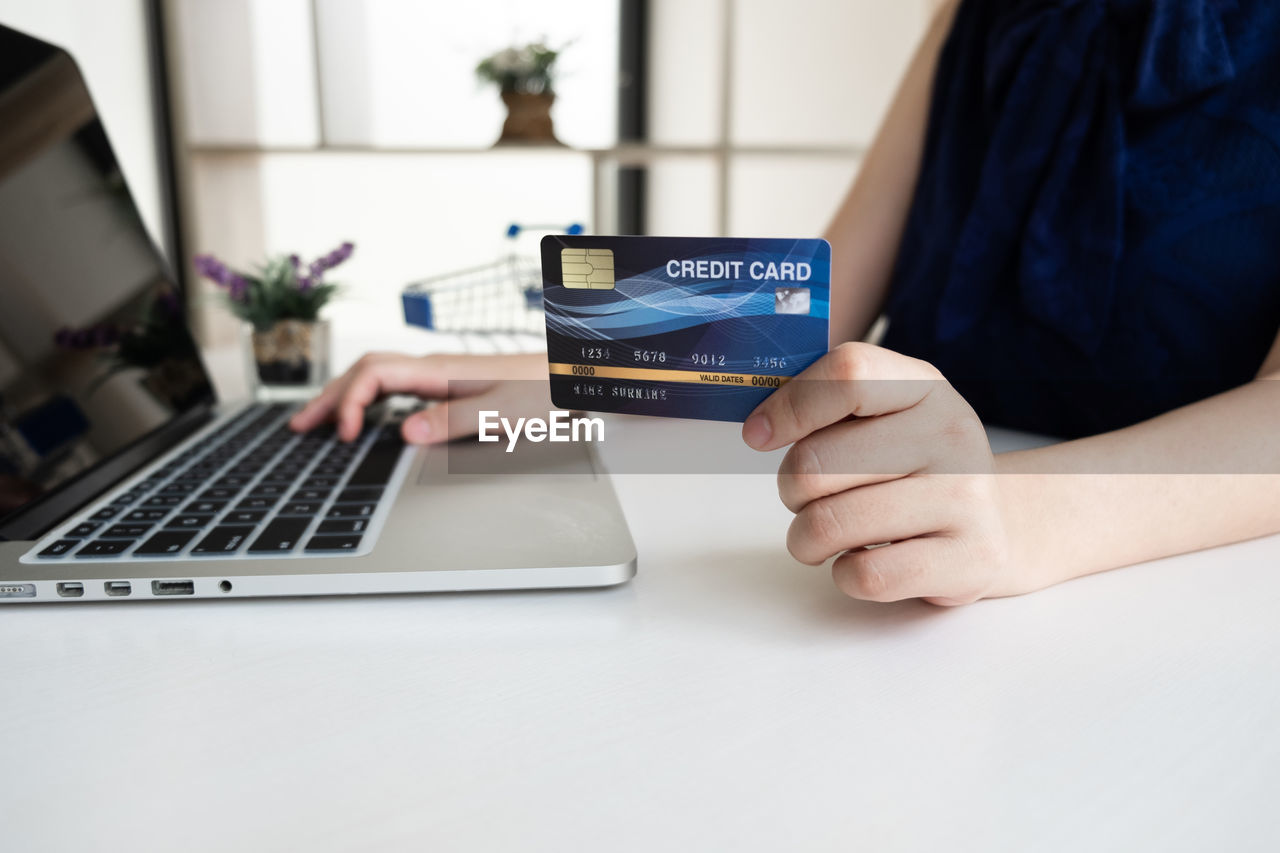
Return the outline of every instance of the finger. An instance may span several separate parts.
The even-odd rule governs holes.
[[[935,536],[907,540],[878,548],[853,550],[837,558],[832,567],[833,580],[846,595],[863,600],[885,602],[923,597],[932,603],[948,606],[970,603],[985,595],[992,567],[967,563],[966,550],[960,541],[948,536]]]
[[[787,535],[787,547],[791,554],[802,563],[817,565],[848,549],[893,542],[940,533],[949,529],[953,521],[956,502],[939,477],[912,477],[867,486],[815,500],[804,507],[793,520]]]
[[[830,352],[765,399],[747,419],[742,430],[744,441],[754,449],[765,451],[785,446],[821,428],[853,416],[864,417],[901,411],[918,403],[942,379],[936,369],[928,363],[868,344],[843,344]]]
[[[507,381],[489,381],[481,384],[478,379],[475,385],[456,382],[450,382],[450,399],[418,412],[406,419],[403,429],[405,440],[416,444],[441,442],[477,434],[480,411],[495,411],[514,415],[551,410],[548,386],[523,380]],[[471,394],[459,393],[459,384],[464,384]]]
[[[402,433],[405,440],[413,444],[436,444],[473,434],[477,431],[478,410],[492,407],[485,404],[482,395],[478,397],[457,398],[446,402],[439,402],[408,417],[403,424]]]
[[[913,416],[914,409],[904,413],[839,423],[822,429],[795,443],[786,453],[780,465],[777,479],[779,496],[788,509],[797,512],[814,500],[871,484],[889,481],[923,471],[929,466],[932,445],[922,417]]]
[[[392,353],[369,352],[365,354],[340,376],[328,383],[319,395],[312,399],[290,419],[290,427],[297,431],[306,431],[315,427],[334,416],[343,396],[354,377],[380,363],[411,358],[410,357]]]
[[[441,402],[415,413],[405,420],[402,430],[405,441],[415,444],[434,444],[448,441],[477,433],[478,411],[495,407],[483,394],[478,396],[453,398],[447,402]]]
[[[358,436],[362,425],[364,410],[381,396],[394,393],[409,393],[424,397],[441,397],[447,395],[449,383],[446,376],[420,359],[408,357],[397,357],[386,360],[371,360],[361,369],[354,372],[336,405],[339,437],[345,441],[352,441]]]
[[[418,445],[435,443],[440,440],[438,431],[434,428],[432,414],[434,410],[448,404],[440,403],[414,413],[405,418],[401,428],[402,437],[406,443]]]
[[[814,499],[873,483],[882,482],[914,474],[973,474],[989,472],[991,461],[986,434],[975,413],[949,385],[943,384],[918,404],[902,412],[842,422],[819,430],[796,442],[783,457],[778,476],[779,496],[795,512]]]
[[[318,395],[306,403],[303,408],[294,414],[289,421],[290,428],[299,432],[306,432],[324,422],[332,413],[350,378],[351,370],[330,381]]]

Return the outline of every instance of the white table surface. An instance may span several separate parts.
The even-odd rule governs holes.
[[[1280,847],[1280,629],[1280,538],[1267,539],[1086,578],[1029,596],[946,610],[915,602],[884,605],[848,601],[833,586],[827,569],[796,565],[782,547],[789,516],[766,476],[624,475],[615,480],[641,554],[637,579],[612,590],[283,600],[92,604],[5,608],[0,615],[4,748],[0,756],[0,849],[49,850],[1165,850],[1273,850]]]

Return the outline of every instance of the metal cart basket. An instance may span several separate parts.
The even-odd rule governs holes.
[[[514,242],[523,232],[536,231],[581,234],[582,225],[556,226],[525,226],[514,224],[507,229],[507,238],[513,242],[513,251],[494,262],[429,278],[411,284],[401,293],[406,323],[439,332],[506,335],[515,334],[543,334],[542,279],[539,259],[514,252]]]

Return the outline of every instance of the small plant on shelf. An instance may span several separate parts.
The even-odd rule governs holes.
[[[482,60],[476,68],[477,77],[483,82],[496,84],[502,93],[554,94],[553,87],[556,63],[562,49],[552,49],[542,42],[535,42],[524,45],[505,48]]]
[[[555,135],[550,111],[556,97],[554,89],[557,62],[564,48],[551,48],[543,41],[507,47],[483,59],[474,70],[480,81],[497,85],[508,112],[498,144],[561,144]]]

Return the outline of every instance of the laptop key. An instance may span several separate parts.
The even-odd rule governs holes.
[[[384,490],[382,487],[350,487],[342,490],[336,500],[335,503],[352,503],[375,502],[381,497]]]
[[[327,498],[331,491],[330,489],[318,488],[305,488],[295,491],[290,497],[290,501],[303,501],[322,502]]]
[[[82,558],[118,555],[133,545],[135,540],[96,540],[87,544],[74,554],[75,558]]]
[[[65,533],[64,535],[70,538],[84,538],[90,536],[100,525],[96,523],[85,522],[78,525]]]
[[[312,537],[306,547],[306,552],[339,551],[350,551],[358,548],[362,537],[358,535],[339,536],[335,535],[320,535]]]
[[[210,514],[185,514],[176,516],[169,521],[165,526],[168,529],[180,528],[183,529],[195,529],[203,527],[210,523],[214,516]]]
[[[153,509],[146,509],[134,510],[124,516],[123,521],[128,522],[152,522],[157,521],[163,518],[168,514],[168,510],[152,508]]]
[[[302,486],[306,488],[330,488],[336,485],[338,481],[336,477],[328,476],[310,477],[302,482]]]
[[[103,538],[118,539],[123,538],[133,540],[145,535],[151,527],[151,524],[116,524],[107,528],[101,535]]]
[[[251,497],[243,500],[238,503],[235,508],[238,510],[266,510],[272,508],[276,503],[278,499],[274,497]]]
[[[185,497],[181,495],[157,495],[143,502],[142,507],[173,507],[184,501]],[[91,517],[97,517],[96,515]]]
[[[185,482],[175,482],[168,485],[161,489],[158,494],[163,495],[187,495],[195,491],[199,486],[198,482],[190,481]]]
[[[389,480],[404,445],[397,437],[390,435],[374,442],[362,461],[347,481],[347,486],[364,486],[385,485]]]
[[[364,518],[352,518],[350,519],[337,519],[325,520],[318,526],[317,534],[347,534],[362,533],[367,530],[369,522]]]
[[[282,552],[291,551],[297,544],[300,538],[306,530],[310,522],[308,518],[287,517],[274,519],[248,549],[252,553],[275,552]]]
[[[109,506],[99,510],[89,516],[89,520],[102,521],[109,520],[115,517],[120,511],[120,507],[113,507]]]
[[[258,523],[266,516],[266,510],[233,510],[222,520],[226,523],[233,524],[248,524],[252,525]]]
[[[339,518],[366,518],[372,515],[376,509],[377,504],[371,503],[365,503],[363,504],[341,504],[332,506],[325,517],[330,519]]]
[[[291,502],[285,504],[280,510],[280,515],[313,516],[319,511],[321,505],[317,502]]]
[[[154,535],[144,543],[134,552],[134,556],[169,556],[179,552],[197,535],[195,530],[164,530]]]
[[[215,514],[223,510],[226,505],[226,501],[219,501],[199,500],[188,504],[181,510],[185,513],[200,514]]]
[[[244,545],[254,528],[246,525],[228,525],[214,528],[192,549],[191,554],[208,555],[223,555],[235,553]]]
[[[67,553],[73,548],[80,544],[80,541],[76,539],[60,539],[51,544],[37,554],[38,557],[45,558],[59,557]]]
[[[216,487],[205,490],[196,498],[199,500],[216,500],[225,501],[235,497],[242,489],[231,487]]]
[[[283,494],[287,487],[281,484],[265,483],[251,489],[247,496],[252,497],[277,497]]]

